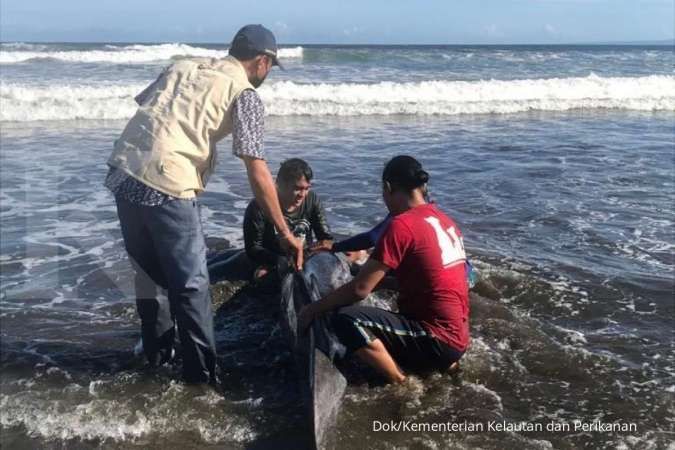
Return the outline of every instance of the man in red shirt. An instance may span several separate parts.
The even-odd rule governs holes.
[[[393,218],[377,244],[374,252],[355,278],[318,302],[308,305],[301,310],[299,320],[301,328],[307,327],[318,314],[339,308],[332,321],[336,333],[348,351],[376,369],[392,382],[401,382],[406,379],[402,368],[417,370],[439,369],[446,370],[454,366],[464,353],[469,343],[469,317],[468,287],[464,263],[466,259],[461,232],[453,220],[425,200],[426,187],[429,177],[418,161],[409,156],[397,156],[388,162],[383,173],[383,199]],[[399,286],[398,313],[367,306],[347,306],[366,298],[382,282],[388,271],[393,271]]]

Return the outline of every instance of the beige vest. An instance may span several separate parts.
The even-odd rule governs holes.
[[[120,169],[149,186],[166,194],[181,198],[191,198],[202,192],[215,166],[216,154],[215,143],[232,131],[231,109],[234,101],[244,89],[253,89],[241,63],[229,56],[223,59],[187,59],[178,61],[169,67],[124,129],[119,139],[115,141],[114,150],[108,161],[109,165]]]

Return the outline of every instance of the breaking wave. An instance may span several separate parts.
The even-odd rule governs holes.
[[[330,84],[303,84],[287,81],[266,84],[259,89],[269,115],[278,116],[307,115],[315,116],[336,115],[348,116],[409,114],[414,115],[503,114],[533,111],[563,111],[577,109],[613,109],[643,111],[675,111],[675,76],[655,75],[640,77],[602,77],[592,74],[586,77],[540,79],[467,81],[431,81],[402,83],[386,82],[371,84],[350,83]],[[0,87],[0,100],[3,106],[0,110],[0,121],[23,121],[93,119],[126,119],[132,116],[136,106],[132,97],[144,88],[146,84],[134,83],[118,85],[55,85],[48,87],[37,87],[4,82]]]
[[[150,45],[129,45],[125,46],[111,45],[105,45],[98,49],[82,50],[65,49],[53,51],[53,47],[36,44],[10,43],[0,46],[0,64],[11,64],[43,59],[48,60],[57,60],[74,63],[111,63],[115,64],[134,63],[144,63],[169,60],[176,57],[188,56],[221,58],[228,55],[228,49],[210,49],[177,43]],[[303,47],[279,48],[279,58],[301,58],[303,54]]]

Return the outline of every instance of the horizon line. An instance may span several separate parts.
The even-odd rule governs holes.
[[[616,45],[637,46],[641,45],[662,46],[671,46],[675,45],[675,37],[670,39],[623,41],[574,42],[558,43],[549,43],[533,42],[525,43],[521,42],[517,43],[477,43],[473,42],[461,43],[392,43],[385,44],[381,43],[332,43],[322,42],[311,43],[307,42],[303,43],[298,42],[292,43],[278,43],[278,46],[369,46],[387,47],[424,46],[430,47],[437,46],[589,46],[593,45],[606,46]],[[157,41],[144,40],[130,41],[105,40],[81,41],[76,40],[70,41],[18,40],[0,40],[0,44],[18,44],[22,43],[27,44],[195,44],[218,45],[229,45],[229,42],[191,41],[181,41],[177,40]]]

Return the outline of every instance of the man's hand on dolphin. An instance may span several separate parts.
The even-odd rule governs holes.
[[[304,263],[303,245],[301,241],[296,237],[290,233],[281,236],[280,243],[283,250],[288,252],[293,258],[294,267],[297,271],[301,271],[303,267]]]

